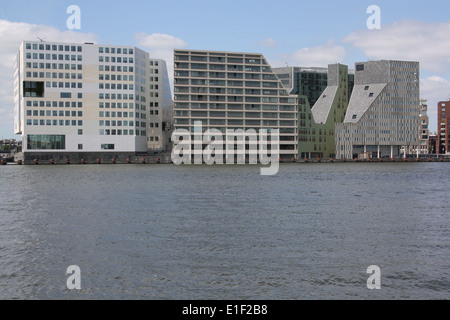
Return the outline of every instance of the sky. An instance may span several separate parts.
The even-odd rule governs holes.
[[[386,59],[420,61],[421,98],[428,100],[431,132],[437,131],[437,102],[450,99],[450,0],[408,0],[365,0],[317,1],[285,0],[272,1],[262,0],[149,0],[108,1],[104,0],[69,0],[12,1],[0,0],[0,138],[21,138],[14,135],[13,128],[14,103],[13,88],[14,59],[21,41],[42,39],[51,42],[91,42],[107,45],[135,46],[148,51],[153,58],[165,59],[168,63],[170,76],[173,72],[173,49],[190,49],[262,53],[273,67],[293,66],[310,67],[323,67],[336,62],[346,64],[353,70],[355,62]],[[67,21],[71,15],[67,13],[67,7],[77,5],[80,9],[81,29],[69,31]],[[373,11],[367,12],[371,4],[380,7],[380,29],[368,29],[368,20],[372,22]]]

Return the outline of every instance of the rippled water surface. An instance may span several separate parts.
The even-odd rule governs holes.
[[[319,299],[448,299],[450,291],[450,222],[449,215],[450,165],[446,163],[283,164],[275,177],[260,176],[258,166],[184,166],[160,165],[40,166],[1,166],[0,173],[0,299]],[[81,269],[81,291],[69,291],[66,286],[66,268],[77,264]],[[367,290],[367,270],[372,264],[381,267],[381,290]]]

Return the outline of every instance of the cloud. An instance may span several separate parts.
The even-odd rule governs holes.
[[[273,48],[277,46],[277,42],[273,39],[272,38],[268,38],[264,40],[257,43],[257,45],[262,46],[268,48]]]
[[[181,39],[175,37],[170,35],[158,33],[151,34],[149,35],[143,32],[135,35],[135,38],[140,46],[144,46],[144,47],[158,51],[172,50],[175,48],[180,48],[184,47],[188,44]]]
[[[430,131],[437,132],[437,126],[438,102],[443,101],[447,101],[450,97],[450,81],[438,76],[431,76],[421,80],[421,98],[426,99],[428,106],[428,113],[430,120]]]
[[[333,40],[329,40],[325,45],[309,48],[303,48],[293,53],[289,54],[281,54],[279,55],[282,62],[274,62],[274,65],[283,66],[287,64],[296,66],[307,67],[326,67],[330,64],[338,62],[342,62],[346,56],[346,51],[344,47],[339,45],[335,44]]]
[[[421,98],[428,99],[428,103],[432,103],[434,107],[440,101],[447,101],[450,97],[450,81],[438,76],[431,76],[421,80]],[[434,114],[438,114],[435,111]]]
[[[135,40],[138,46],[148,50],[151,58],[166,60],[169,75],[170,83],[173,83],[173,49],[180,49],[186,47],[188,44],[183,40],[179,38],[166,34],[158,33],[148,34],[144,32],[135,35]]]
[[[38,37],[49,42],[71,42],[75,43],[96,42],[97,37],[93,34],[89,34],[70,31],[61,31],[51,26],[39,25],[17,22],[11,22],[7,20],[0,20],[0,116],[0,135],[7,137],[13,137],[13,118],[14,108],[13,85],[14,63],[17,52],[22,41],[27,40],[36,41]]]
[[[405,20],[384,26],[379,30],[364,30],[352,33],[343,39],[342,41],[360,49],[366,55],[368,59],[379,60],[384,59],[397,60],[420,61],[422,70],[440,74],[450,72],[450,40],[449,36],[450,32],[450,22],[436,23],[431,23],[416,21]]]

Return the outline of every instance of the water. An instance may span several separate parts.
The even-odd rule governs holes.
[[[344,163],[340,164],[287,164],[281,166],[277,176],[259,176],[259,166],[178,166],[168,165],[2,166],[0,173],[0,299],[234,299],[238,300],[269,299],[448,299],[450,290],[449,165],[445,163]],[[71,264],[81,267],[81,291],[68,290],[66,270]],[[381,290],[367,290],[367,270],[372,264],[381,267]]]

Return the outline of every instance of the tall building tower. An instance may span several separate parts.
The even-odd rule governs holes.
[[[450,100],[446,101],[442,101],[438,103],[438,146],[437,150],[439,154],[443,154],[450,153]]]
[[[344,158],[350,159],[363,153],[372,157],[391,156],[389,157],[399,156],[401,147],[408,152],[412,147],[420,145],[419,136],[419,97],[420,93],[419,86],[419,63],[404,61],[386,61],[371,61],[363,63],[356,63],[355,84],[349,104],[344,123],[336,125],[336,147],[337,159]]]
[[[148,86],[149,62],[149,54],[137,48],[121,46],[105,46],[89,44],[73,44],[24,41],[17,55],[15,75],[15,133],[23,136],[25,161],[54,158],[56,160],[64,158],[81,157],[80,153],[110,153],[115,155],[124,154],[128,155],[137,152],[147,152],[147,132],[149,113],[149,91]]]
[[[255,129],[258,133],[259,129],[280,129],[280,156],[282,160],[287,159],[291,160],[297,158],[297,96],[290,95],[261,54],[186,50],[174,50],[174,57],[175,82],[174,87],[174,123],[175,129],[186,129],[194,133],[194,122],[202,122],[203,130],[212,129],[217,129],[224,133],[229,129]]]

